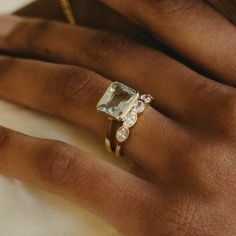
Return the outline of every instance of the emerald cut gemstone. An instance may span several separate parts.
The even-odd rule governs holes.
[[[97,105],[97,110],[101,112],[105,113],[111,117],[116,119],[117,120],[123,120],[124,118],[129,112],[130,111],[137,100],[139,96],[139,95],[138,91],[118,82],[113,82],[108,88],[104,95],[103,96],[100,100]]]

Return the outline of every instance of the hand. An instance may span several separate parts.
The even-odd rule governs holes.
[[[156,102],[155,107],[145,111],[132,131],[132,136],[125,145],[125,152],[130,159],[146,172],[145,180],[94,158],[76,149],[55,141],[33,139],[5,129],[1,129],[1,155],[0,170],[4,173],[37,185],[81,204],[102,216],[120,231],[127,235],[192,235],[197,236],[214,235],[234,235],[236,231],[235,222],[235,186],[236,172],[234,166],[235,152],[235,65],[235,27],[205,5],[201,5],[201,10],[213,15],[215,20],[200,24],[198,17],[193,25],[198,26],[188,36],[195,40],[192,46],[198,49],[191,48],[188,37],[184,37],[187,25],[182,22],[179,34],[171,41],[172,37],[162,36],[168,30],[159,27],[153,27],[159,34],[168,44],[215,76],[221,83],[200,75],[182,64],[158,51],[146,47],[122,37],[110,33],[39,20],[29,20],[12,17],[1,17],[0,48],[8,53],[26,55],[54,62],[72,64],[76,66],[62,65],[33,60],[28,60],[1,56],[1,69],[0,94],[3,98],[61,117],[88,128],[103,139],[106,128],[106,120],[95,111],[96,103],[111,81],[91,71],[95,71],[112,80],[118,80],[138,89],[143,93],[147,92],[153,95]],[[164,27],[176,29],[177,19],[182,19],[180,12],[172,12],[174,17]],[[208,28],[213,29],[209,34],[214,33],[214,44],[217,48],[212,48],[210,35],[204,35],[198,32],[207,32]],[[165,17],[169,20],[170,15],[156,13],[160,20]],[[187,11],[199,11],[197,6],[189,7]]]
[[[159,42],[155,41],[149,32],[143,27],[129,21],[126,16],[123,16],[100,1],[88,0],[70,0],[73,9],[75,9],[73,13],[74,13],[76,19],[79,24],[84,26],[96,28],[103,29],[114,32],[118,32],[143,43],[155,48],[158,47]],[[14,13],[22,16],[27,16],[51,19],[68,22],[63,13],[60,4],[58,0],[51,0],[51,4],[49,6],[47,0],[38,0],[33,2],[25,7]],[[212,6],[220,12],[224,14],[225,17],[233,23],[236,24],[236,4],[234,4],[233,0],[205,0],[208,4]],[[161,49],[162,51],[166,49],[161,44]],[[173,50],[171,53],[173,54]]]

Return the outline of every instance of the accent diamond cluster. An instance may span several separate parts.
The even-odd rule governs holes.
[[[151,95],[147,94],[143,94],[145,95],[141,95],[139,98],[134,104],[132,108],[129,112],[123,119],[123,125],[118,129],[116,133],[116,137],[117,141],[121,143],[125,141],[126,141],[129,136],[129,128],[133,127],[136,123],[137,121],[138,113],[142,113],[144,110],[147,104],[151,103],[153,99]]]

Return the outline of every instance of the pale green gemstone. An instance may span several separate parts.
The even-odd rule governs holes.
[[[109,87],[103,96],[98,103],[97,106],[98,111],[104,112],[105,113],[113,118],[117,119],[118,120],[122,120],[129,112],[130,111],[137,100],[139,96],[139,94],[136,90],[129,87],[121,83],[117,82],[113,82]]]

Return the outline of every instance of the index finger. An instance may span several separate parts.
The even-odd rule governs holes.
[[[182,55],[209,72],[218,79],[230,84],[236,85],[236,30],[234,26],[221,15],[207,4],[202,1],[197,0],[184,0],[172,1],[168,0],[162,1],[156,1],[132,0],[128,1],[124,0],[100,0],[115,9],[134,21],[138,22],[139,24],[147,26],[152,33],[159,39],[167,44]]]

